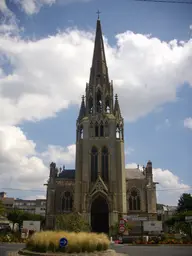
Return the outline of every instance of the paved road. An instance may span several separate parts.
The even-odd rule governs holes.
[[[117,252],[126,254],[130,256],[192,256],[192,246],[138,246],[120,245],[116,245],[112,246],[112,249],[115,249],[116,251]]]
[[[110,246],[117,251],[117,252],[126,254],[130,256],[191,256],[192,254],[192,246],[153,246],[155,247],[149,246],[139,246],[119,245]],[[0,256],[18,256],[17,251],[25,246],[23,245],[25,244],[0,244]]]
[[[4,244],[0,244],[0,256],[16,256],[19,254],[15,253],[20,249],[24,247],[24,244],[10,244],[2,243]]]

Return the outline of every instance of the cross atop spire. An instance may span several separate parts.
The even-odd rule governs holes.
[[[98,21],[100,18],[100,13],[102,13],[98,10],[97,12],[98,16]]]

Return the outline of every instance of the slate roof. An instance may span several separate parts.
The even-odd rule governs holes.
[[[145,177],[143,173],[139,169],[135,168],[136,169],[125,169],[126,173],[126,179],[145,179]],[[73,179],[71,180],[75,179],[75,169],[67,169],[63,170],[60,174],[59,172],[58,178],[67,179]]]
[[[143,172],[136,168],[132,169],[125,169],[126,175],[126,179],[145,179],[145,174],[144,176]]]
[[[67,169],[63,170],[60,174],[59,172],[58,178],[67,179],[75,179],[75,169]]]

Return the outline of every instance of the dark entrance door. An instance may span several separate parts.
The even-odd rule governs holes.
[[[91,224],[92,230],[93,232],[102,233],[100,232],[107,233],[108,235],[109,229],[109,212],[108,205],[106,201],[102,196],[98,196],[92,203],[91,210]]]

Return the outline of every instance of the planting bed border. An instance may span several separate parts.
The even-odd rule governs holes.
[[[98,251],[87,253],[88,252],[76,253],[64,253],[60,252],[56,253],[52,252],[42,253],[29,251],[25,249],[23,249],[18,252],[19,255],[32,256],[86,256],[84,255],[93,256],[124,256],[128,254],[116,253],[115,250],[109,249],[105,251]]]

